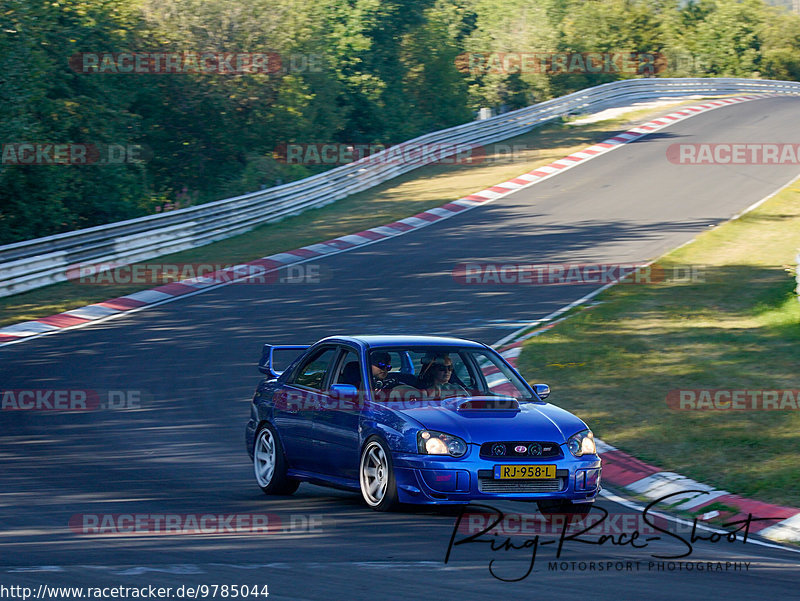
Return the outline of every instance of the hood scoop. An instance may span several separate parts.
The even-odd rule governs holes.
[[[457,411],[504,411],[517,412],[521,409],[519,403],[516,398],[508,397],[472,397],[471,399],[461,402],[457,406]]]

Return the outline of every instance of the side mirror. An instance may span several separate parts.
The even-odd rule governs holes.
[[[539,383],[534,385],[534,389],[538,397],[543,400],[547,398],[550,394],[550,387],[546,384]]]
[[[335,396],[341,399],[346,399],[350,400],[355,399],[358,395],[358,391],[356,386],[348,384],[333,384],[330,389],[331,396]]]

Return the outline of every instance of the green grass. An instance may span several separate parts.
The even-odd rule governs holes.
[[[800,507],[800,411],[681,411],[668,408],[666,398],[669,389],[800,389],[800,305],[794,292],[794,259],[800,247],[800,187],[796,182],[756,210],[699,236],[694,243],[667,254],[658,262],[664,266],[689,265],[704,266],[704,282],[616,286],[597,297],[603,302],[589,311],[578,312],[549,331],[525,343],[519,365],[528,380],[549,383],[553,387],[552,402],[579,414],[603,440],[652,464],[741,495]]]
[[[300,215],[262,226],[248,233],[213,244],[147,261],[151,263],[196,263],[222,265],[233,265],[382,225],[443,204],[512,178],[602,140],[619,131],[653,116],[675,110],[674,107],[632,111],[615,119],[579,126],[562,123],[555,123],[538,128],[524,135],[497,143],[497,145],[517,145],[529,149],[517,153],[511,161],[501,147],[494,154],[489,147],[485,161],[474,165],[436,165],[420,168],[374,188],[338,201],[322,208],[307,211]],[[94,285],[71,282],[65,282],[0,299],[0,326],[35,319],[150,288],[155,285]],[[697,99],[681,104],[696,104]]]

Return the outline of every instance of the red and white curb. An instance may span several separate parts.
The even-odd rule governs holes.
[[[187,279],[46,317],[0,328],[0,346],[18,343],[35,338],[108,320],[206,291],[253,278],[253,267],[258,268],[260,274],[273,272],[288,266],[347,251],[402,235],[494,201],[559,174],[587,161],[690,117],[725,106],[779,95],[775,94],[754,94],[710,101],[703,104],[682,108],[570,155],[507,181],[446,204],[388,224],[323,242],[280,253],[220,271],[208,277]]]
[[[723,522],[733,523],[751,517],[771,519],[754,521],[750,524],[749,532],[777,542],[800,542],[800,509],[751,500],[698,482],[676,473],[664,471],[623,452],[599,439],[595,440],[603,462],[602,480],[614,487],[622,488],[651,500],[661,499],[667,495],[672,495],[666,503],[676,509],[700,513],[707,506],[709,511],[701,514],[698,519],[705,521],[720,517]],[[544,333],[566,318],[561,318],[526,334],[517,337],[515,342],[499,347],[498,352],[515,368],[525,340]],[[727,511],[723,516],[720,511],[708,506],[719,504],[725,507],[735,508],[736,512]]]
[[[695,481],[679,474],[662,471],[655,467],[636,459],[601,441],[600,449],[603,459],[603,478],[610,483],[651,500],[660,499],[667,495],[673,495],[666,503],[670,505],[676,504],[674,509],[700,512],[706,507],[716,504],[736,509],[721,516],[720,510],[711,510],[700,515],[701,521],[720,517],[725,523],[748,519],[748,514],[754,518],[769,518],[762,521],[752,521],[749,531],[775,541],[800,541],[800,509],[751,500]]]

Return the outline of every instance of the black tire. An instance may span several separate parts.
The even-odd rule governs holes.
[[[255,438],[253,454],[254,475],[259,486],[266,495],[289,495],[295,492],[299,486],[299,482],[286,476],[287,464],[280,441],[274,427],[269,424],[263,424],[259,429]],[[272,460],[271,465],[273,469],[269,470],[270,456]]]
[[[552,501],[538,501],[537,504],[540,512],[545,515],[561,514],[575,516],[583,516],[588,515],[594,503],[574,503],[570,501],[558,500]]]
[[[392,463],[391,454],[387,446],[380,438],[373,436],[367,440],[362,450],[359,463],[359,480],[362,497],[367,505],[374,510],[383,512],[395,510],[398,506],[396,483]]]

